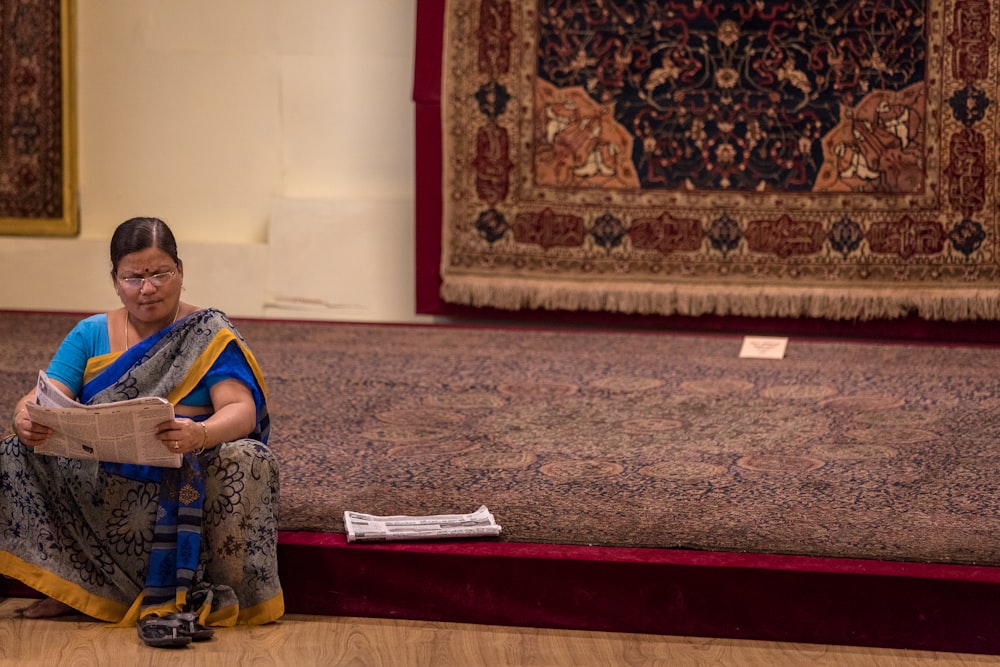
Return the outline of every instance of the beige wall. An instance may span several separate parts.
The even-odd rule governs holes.
[[[0,309],[98,311],[117,305],[108,279],[107,240],[119,221],[136,214],[163,217],[175,230],[186,267],[186,301],[217,306],[236,316],[402,321],[417,319],[413,312],[413,111],[411,99],[416,0],[76,0],[76,63],[82,234],[76,239],[0,237]]]

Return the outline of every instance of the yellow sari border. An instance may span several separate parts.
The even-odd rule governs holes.
[[[0,551],[0,573],[18,580],[35,590],[47,596],[60,601],[93,618],[114,623],[120,621],[127,612],[126,605],[91,594],[78,585],[61,578],[31,563],[25,561],[7,552]]]

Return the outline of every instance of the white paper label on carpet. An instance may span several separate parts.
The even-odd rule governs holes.
[[[778,337],[756,337],[748,336],[744,337],[739,357],[743,358],[783,359],[788,342],[788,338]]]

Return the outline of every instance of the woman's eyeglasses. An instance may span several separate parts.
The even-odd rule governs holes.
[[[152,285],[157,288],[164,286],[176,275],[176,269],[171,271],[159,273],[144,277],[120,278],[119,283],[125,288],[130,291],[139,291],[142,289],[144,282],[148,281]]]

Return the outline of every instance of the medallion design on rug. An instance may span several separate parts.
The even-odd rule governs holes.
[[[905,0],[878,7],[866,3],[696,0],[656,3],[608,0],[580,4],[554,0],[482,0],[475,2],[446,1],[442,64],[443,196],[441,298],[450,303],[515,310],[537,308],[654,314],[775,316],[868,319],[906,316],[953,320],[1000,318],[998,248],[997,104],[998,62],[998,4],[989,0]]]

